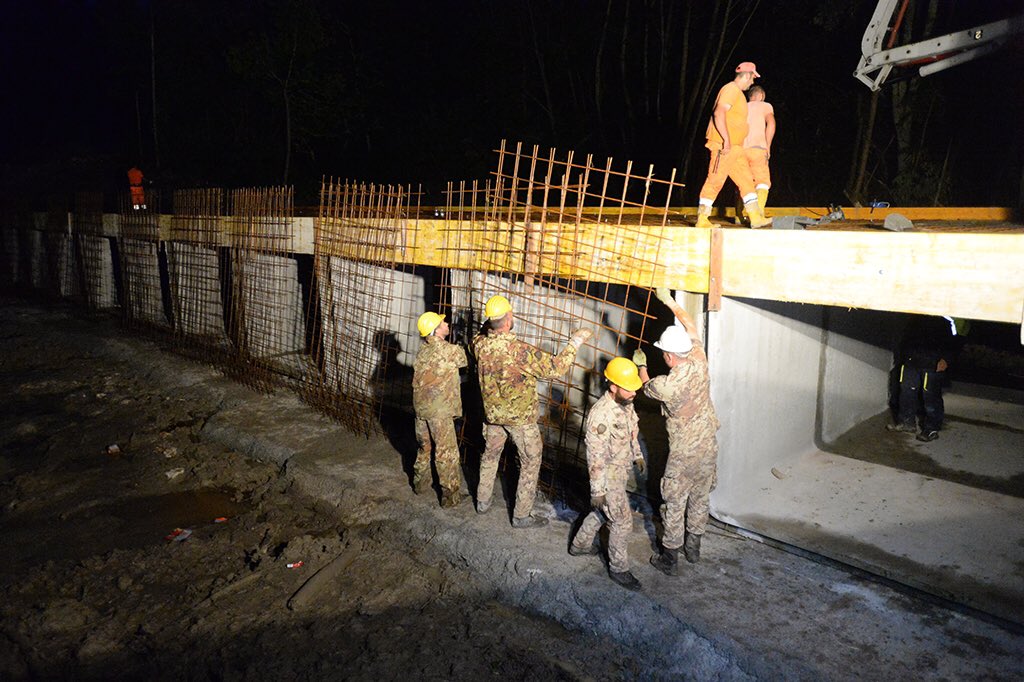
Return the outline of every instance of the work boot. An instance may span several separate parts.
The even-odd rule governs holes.
[[[771,219],[767,219],[759,208],[756,200],[745,203],[745,209],[749,218],[751,228],[755,228],[770,227],[772,223]]]
[[[679,575],[678,556],[678,548],[668,549],[670,548],[664,548],[662,553],[658,555],[652,555],[650,562],[654,567],[666,575],[671,576],[675,576]]]
[[[620,573],[609,571],[609,576],[614,582],[623,587],[632,591],[639,591],[641,588],[641,584],[637,578],[628,570]]]
[[[476,510],[478,514],[485,514],[489,509],[491,505],[491,500],[482,500],[478,498],[476,506]]]
[[[760,210],[763,215],[766,205],[769,189],[766,188],[756,189],[757,199],[757,203]]]
[[[453,508],[459,505],[461,501],[461,494],[457,491],[443,491],[441,499],[441,508]]]
[[[700,547],[702,535],[694,534],[687,532],[684,542],[684,552],[686,560],[690,563],[698,563],[700,556]]]
[[[530,515],[530,516],[519,518],[513,518],[512,523],[513,528],[521,529],[538,528],[548,525],[549,521],[546,517],[541,517]]]
[[[912,433],[916,433],[916,428],[913,424],[901,423],[886,424],[886,429],[893,432]]]
[[[939,436],[938,430],[922,430],[922,432],[915,438],[919,441],[924,442],[930,442],[936,440]]]
[[[599,554],[600,549],[596,542],[592,541],[589,547],[583,548],[579,547],[574,543],[570,544],[568,552],[571,556],[591,556]]]
[[[418,495],[430,492],[431,488],[431,485],[429,481],[420,479],[415,479],[414,477],[413,486],[414,493]]]
[[[703,228],[709,228],[714,226],[709,219],[711,211],[711,206],[703,205],[704,204],[698,206],[697,220],[694,227]]]

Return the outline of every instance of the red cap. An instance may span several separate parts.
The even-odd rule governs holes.
[[[752,62],[741,62],[736,68],[736,73],[745,72],[753,72],[754,78],[760,78],[760,74],[756,71],[756,65]]]

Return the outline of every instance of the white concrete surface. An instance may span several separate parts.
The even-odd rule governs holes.
[[[120,254],[123,265],[122,273],[125,289],[125,301],[128,308],[129,320],[163,326],[168,326],[168,321],[164,310],[160,280],[159,261],[159,242],[123,238],[119,240]]]
[[[876,330],[873,344],[837,332],[861,326],[832,309],[781,303],[745,302],[725,299],[721,312],[711,316],[709,343],[713,397],[721,419],[718,489],[712,494],[712,514],[722,521],[843,561],[1017,622],[1024,620],[1024,499],[956,482],[956,472],[1007,479],[1024,471],[1024,408],[1018,403],[947,394],[947,427],[936,442],[923,444],[901,433],[917,450],[913,454],[949,471],[947,478],[906,471],[829,452],[829,443],[866,418],[875,419],[882,434],[887,398],[887,378],[892,351],[875,343],[890,338],[884,329]]]
[[[170,241],[166,243],[171,296],[173,304],[176,330],[186,336],[217,340],[226,340],[220,269],[217,250],[213,247]]]
[[[89,307],[93,309],[106,309],[115,307],[117,303],[113,272],[112,252],[109,238],[77,233],[74,237],[77,241],[82,260],[86,299]]]

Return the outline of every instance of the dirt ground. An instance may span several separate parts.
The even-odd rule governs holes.
[[[5,550],[0,570],[0,677],[6,679],[68,677],[246,678],[341,677],[354,679],[445,678],[570,679],[640,677],[641,665],[628,651],[502,604],[487,594],[473,576],[426,546],[395,547],[376,523],[347,527],[333,510],[293,490],[278,465],[256,461],[201,437],[203,423],[227,403],[253,397],[225,380],[209,379],[209,369],[198,367],[179,375],[173,393],[139,369],[132,348],[107,338],[64,332],[93,325],[73,318],[4,307],[0,352],[5,408],[0,419],[0,532]],[[329,581],[304,604],[288,601],[314,573],[340,555],[345,563],[344,579]],[[181,543],[164,539],[177,528],[190,529],[193,535]]]
[[[716,529],[706,539],[702,561],[682,579],[667,579],[646,565],[655,531],[648,512],[639,520],[629,549],[645,591],[638,595],[611,584],[600,561],[564,553],[575,513],[556,502],[542,507],[554,522],[542,531],[511,531],[499,510],[480,517],[467,503],[454,510],[439,510],[435,499],[411,495],[400,455],[386,439],[355,439],[290,395],[259,396],[206,367],[162,351],[155,343],[123,335],[112,323],[4,299],[0,304],[0,390],[6,396],[0,422],[0,540],[5,551],[0,571],[0,678],[9,679],[66,677],[419,679],[839,679],[844,678],[1019,679],[1024,672],[1024,635],[952,607]],[[177,528],[193,531],[184,542],[165,539]]]

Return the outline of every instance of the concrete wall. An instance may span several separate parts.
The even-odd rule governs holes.
[[[17,283],[19,275],[19,260],[20,256],[19,245],[19,231],[12,224],[4,224],[0,233],[2,240],[2,260],[0,260],[0,285],[9,287]]]
[[[216,248],[180,242],[166,242],[171,296],[173,303],[176,330],[182,335],[217,340],[226,340],[219,257]]]
[[[79,234],[74,236],[78,243],[78,247],[82,261],[87,303],[90,308],[97,309],[106,309],[115,307],[117,302],[114,282],[112,250],[109,238],[83,234]]]
[[[820,417],[816,438],[818,445],[827,449],[827,445],[858,423],[886,409],[889,375],[893,360],[895,320],[892,315],[871,311],[825,308],[824,315],[826,326],[824,363],[819,402]]]
[[[159,258],[159,243],[133,239],[121,239],[119,243],[122,261],[126,303],[130,320],[164,326],[169,326],[164,307],[161,288]]]
[[[763,495],[781,484],[778,476],[810,454],[817,452],[855,424],[886,409],[888,378],[892,349],[878,342],[889,337],[884,317],[874,320],[877,331],[865,338],[862,329],[870,321],[864,311],[844,311],[820,306],[724,298],[721,311],[710,314],[708,344],[713,399],[722,424],[719,434],[719,485],[712,497],[712,513],[720,519],[742,525],[741,519],[786,513]]]
[[[752,490],[773,485],[772,469],[797,459],[814,448],[823,337],[821,307],[760,302],[756,304],[723,298],[721,311],[709,315],[708,350],[713,400],[722,425],[719,431],[719,485],[712,498],[712,513],[725,520],[732,520],[737,509],[746,511]]]
[[[294,258],[240,250],[236,254],[238,269],[236,274],[239,288],[234,294],[239,297],[243,313],[240,320],[247,351],[250,356],[263,359],[274,358],[277,362],[287,365],[295,364],[297,357],[305,352],[305,314],[298,277],[297,263]]]

